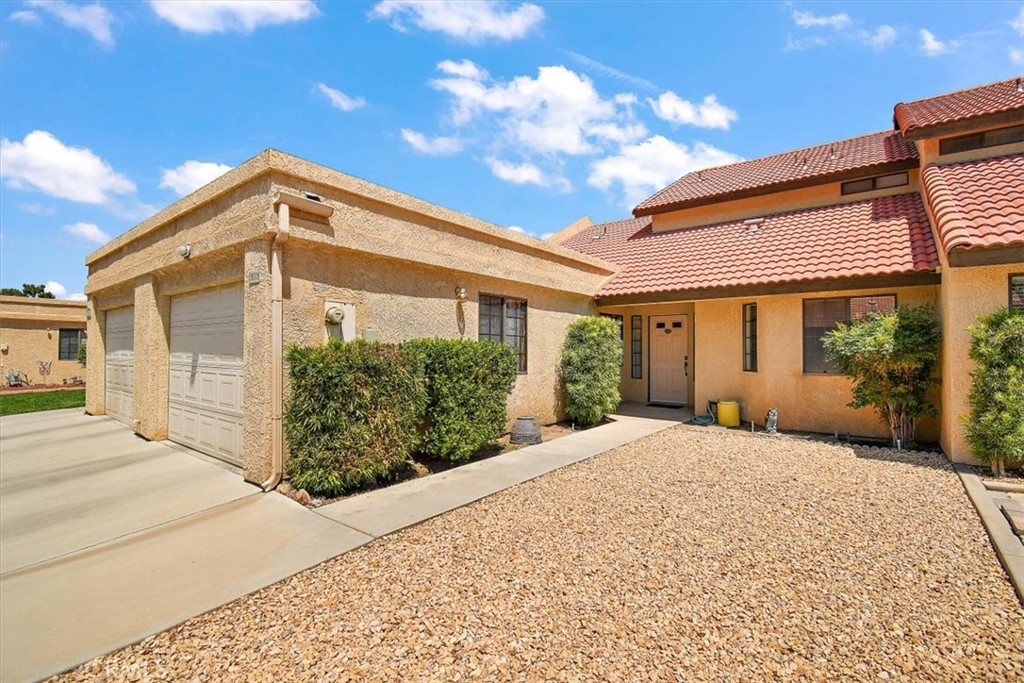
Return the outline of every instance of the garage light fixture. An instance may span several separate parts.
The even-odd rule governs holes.
[[[191,253],[191,246],[188,244],[183,244],[176,249],[177,252],[181,257],[186,259],[190,257]]]
[[[458,301],[465,301],[467,298],[467,290],[463,287],[455,287],[455,296]]]

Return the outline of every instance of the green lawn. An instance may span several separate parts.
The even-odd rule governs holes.
[[[68,408],[85,407],[85,389],[79,390],[62,390],[32,393],[17,393],[0,395],[0,416]]]

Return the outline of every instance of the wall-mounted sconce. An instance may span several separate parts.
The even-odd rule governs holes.
[[[455,298],[459,301],[465,301],[467,298],[467,290],[463,287],[455,287]]]
[[[91,320],[93,316],[92,311],[91,309],[87,307],[86,310],[86,318],[87,320]]]
[[[190,257],[192,250],[190,244],[183,244],[176,249],[176,251],[181,257],[186,259]]]

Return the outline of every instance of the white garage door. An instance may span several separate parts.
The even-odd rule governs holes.
[[[171,440],[237,464],[241,464],[242,429],[243,331],[243,297],[241,284],[178,296],[171,299],[170,319],[169,394],[169,433]]]
[[[106,414],[118,420],[130,425],[132,421],[134,345],[134,307],[127,307],[106,311],[105,340],[105,406]]]

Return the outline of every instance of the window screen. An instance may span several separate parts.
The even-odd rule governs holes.
[[[642,341],[642,316],[636,315],[631,317],[631,378],[638,379],[642,378],[642,360],[643,356]]]
[[[75,329],[59,329],[59,341],[58,360],[76,360],[79,348],[86,338],[85,330]]]
[[[907,172],[893,174],[849,181],[841,184],[841,194],[846,195],[908,185],[909,183],[909,176]]]
[[[1008,305],[1012,308],[1024,313],[1024,275],[1012,275],[1009,279],[1009,300]]]
[[[743,305],[743,367],[744,371],[756,372],[758,368],[757,327],[757,304],[752,303]]]
[[[839,369],[826,358],[821,338],[839,323],[844,323],[877,312],[885,312],[893,310],[896,305],[896,295],[878,295],[862,297],[804,300],[803,338],[803,360],[805,373],[837,373]]]
[[[515,350],[517,357],[517,371],[522,374],[527,372],[527,302],[523,300],[513,299],[481,294],[479,298],[479,322],[478,339],[501,343],[506,343]]]

